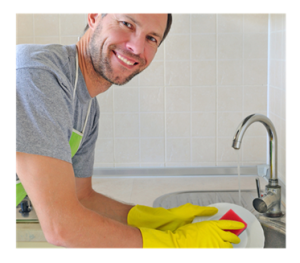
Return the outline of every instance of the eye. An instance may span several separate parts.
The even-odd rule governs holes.
[[[129,28],[132,28],[133,27],[132,24],[129,23],[125,21],[121,21],[122,24]]]
[[[157,41],[154,37],[150,36],[148,36],[148,39],[152,42],[157,42]]]

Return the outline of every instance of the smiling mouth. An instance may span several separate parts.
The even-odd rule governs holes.
[[[126,58],[122,56],[114,51],[113,52],[117,57],[117,58],[123,62],[127,65],[129,66],[133,66],[138,64],[138,62],[133,61]]]

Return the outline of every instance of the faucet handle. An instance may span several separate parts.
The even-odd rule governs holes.
[[[260,183],[259,178],[254,179],[256,180],[256,186],[257,190],[258,198],[261,198],[260,187]]]

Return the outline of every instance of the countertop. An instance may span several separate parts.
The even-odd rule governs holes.
[[[93,190],[119,201],[133,205],[138,204],[152,206],[155,199],[162,195],[169,193],[183,191],[194,191],[229,190],[238,190],[239,186],[239,181],[237,176],[228,176],[222,175],[218,176],[152,176],[116,177],[101,177],[93,176],[92,181]],[[17,247],[27,247],[28,241],[35,247],[55,247],[48,244],[50,246],[43,246],[46,241],[39,223],[16,223],[16,235]],[[255,183],[255,179],[258,176],[241,176],[240,181],[241,190],[247,190],[256,189]],[[261,189],[264,189],[266,182],[260,177]]]

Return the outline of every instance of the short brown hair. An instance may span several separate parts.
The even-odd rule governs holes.
[[[159,45],[159,47],[168,34],[170,30],[172,23],[172,14],[168,14],[168,16],[166,28],[162,39]],[[89,25],[87,24],[84,30],[83,34],[89,29]],[[101,14],[102,18],[106,16],[108,14]]]
[[[167,24],[166,27],[162,40],[159,45],[161,44],[168,34],[171,28],[172,22],[172,14],[168,14]]]

